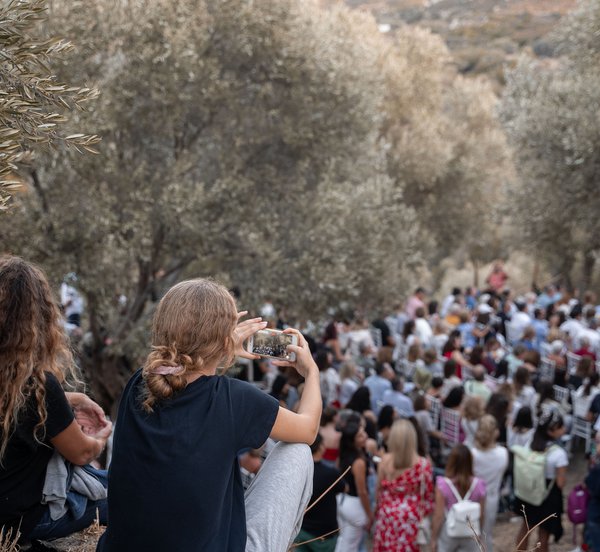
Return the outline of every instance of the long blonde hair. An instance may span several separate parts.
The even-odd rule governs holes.
[[[417,453],[417,435],[414,427],[408,420],[401,419],[394,422],[391,428],[387,443],[388,449],[393,458],[393,465],[396,470],[402,470],[410,468],[413,464],[414,459]]]
[[[480,419],[477,431],[476,431],[474,439],[476,447],[482,450],[486,450],[490,448],[495,444],[497,437],[498,424],[493,416],[486,414]]]
[[[152,350],[148,356],[142,371],[145,384],[145,390],[143,404],[145,410],[150,412],[157,401],[168,399],[187,386],[187,375],[201,372],[206,365],[218,362],[228,366],[233,362],[235,344],[233,335],[237,322],[237,311],[234,299],[225,287],[213,281],[205,279],[196,279],[182,282],[171,288],[161,300],[154,315],[152,331]],[[160,366],[181,366],[181,373],[162,375],[154,372]]]
[[[5,256],[0,259],[0,464],[4,456],[8,442],[28,401],[33,396],[38,420],[34,428],[34,437],[39,443],[45,439],[44,427],[47,419],[45,400],[46,372],[53,374],[61,384],[67,375],[73,383],[78,382],[72,355],[61,322],[60,312],[44,273],[38,268],[18,257]]]

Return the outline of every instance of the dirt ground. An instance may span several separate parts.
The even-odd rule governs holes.
[[[520,527],[521,519],[510,514],[499,514],[494,531],[494,552],[516,552],[516,537]],[[51,543],[63,552],[95,552],[96,542],[104,528],[93,527],[88,530],[68,538]],[[567,484],[564,493],[566,511],[566,498],[573,487],[583,480],[587,472],[587,463],[581,450],[577,448],[568,470]],[[571,552],[575,547],[572,541],[573,531],[565,513],[563,517],[564,535],[559,544],[551,544],[550,548],[551,552]],[[530,537],[528,550],[534,550],[537,540],[537,532]],[[581,527],[578,527],[578,538],[581,539]]]
[[[587,463],[581,450],[578,447],[577,450],[571,459],[567,474],[567,482],[566,487],[563,491],[565,512],[563,518],[564,535],[559,543],[550,545],[551,552],[571,552],[576,546],[573,542],[573,526],[569,521],[566,514],[566,503],[569,492],[578,484],[582,482],[587,473]],[[516,539],[521,523],[521,517],[517,518],[512,515],[500,514],[494,529],[494,552],[516,552]],[[528,550],[533,550],[537,542],[537,530],[529,539]],[[577,531],[578,544],[581,544],[581,540],[582,526],[578,526]]]

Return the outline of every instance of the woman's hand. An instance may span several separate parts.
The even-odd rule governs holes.
[[[369,534],[373,526],[375,519],[374,514],[373,512],[369,512],[367,522],[365,526],[365,530],[366,530]]]
[[[236,356],[252,360],[261,358],[260,356],[248,352],[244,347],[244,342],[252,335],[258,331],[266,328],[268,323],[260,317],[246,320],[239,322],[239,319],[247,314],[247,311],[242,311],[238,313],[238,323],[234,331],[235,351]]]
[[[73,409],[75,418],[78,424],[86,435],[94,436],[99,433],[103,433],[107,427],[112,428],[112,424],[107,419],[104,412],[100,406],[83,393],[75,393],[67,392],[65,394],[69,403]],[[112,429],[108,433],[109,436]]]
[[[308,344],[301,333],[297,329],[288,328],[282,331],[286,334],[296,335],[297,339],[297,345],[287,345],[287,351],[295,353],[296,358],[293,362],[281,360],[276,360],[272,362],[278,366],[289,366],[294,367],[299,374],[305,378],[306,378],[311,371],[318,371]]]

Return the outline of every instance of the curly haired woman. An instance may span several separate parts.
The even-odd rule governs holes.
[[[60,322],[60,313],[42,270],[17,257],[0,257],[0,527],[6,534],[20,532],[22,541],[59,538],[89,526],[99,513],[101,522],[106,522],[106,500],[91,500],[69,488],[68,477],[58,483],[64,487],[67,507],[61,516],[43,501],[48,465],[56,451],[71,464],[84,466],[100,455],[113,428],[100,407],[82,393],[65,393],[62,387],[67,377],[76,382],[73,359]],[[105,487],[107,474],[88,468],[98,482]]]

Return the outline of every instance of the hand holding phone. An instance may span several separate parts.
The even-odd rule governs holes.
[[[263,357],[272,358],[289,362],[295,362],[296,358],[295,352],[288,351],[288,345],[296,346],[298,342],[297,336],[292,333],[286,333],[282,331],[269,329],[261,329],[249,337],[248,342],[248,352]]]

